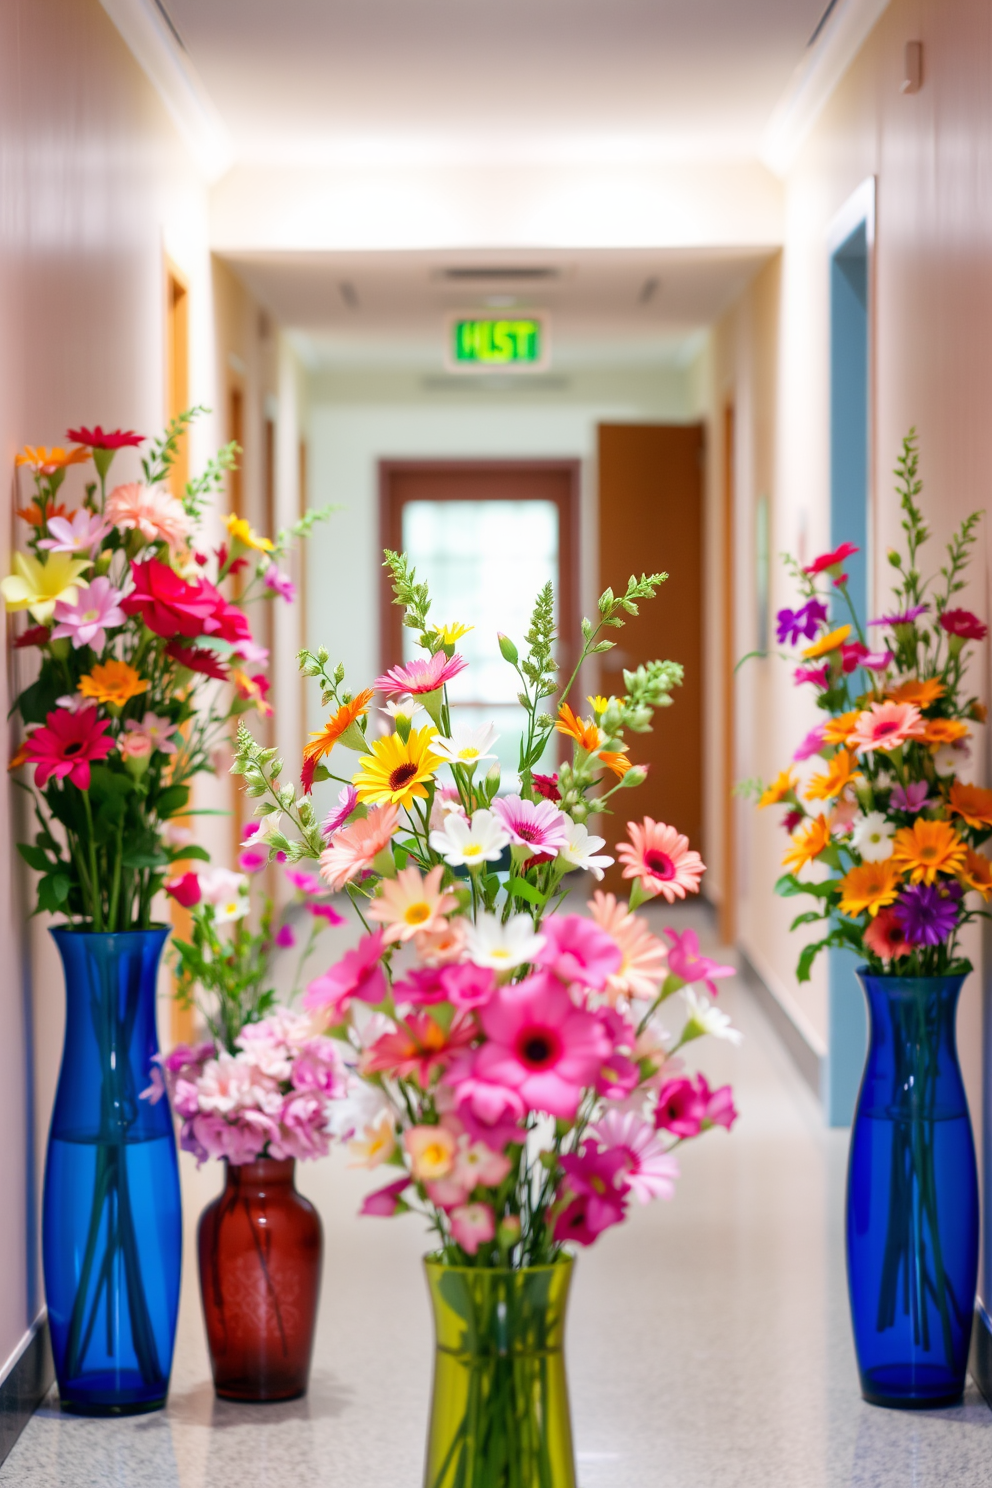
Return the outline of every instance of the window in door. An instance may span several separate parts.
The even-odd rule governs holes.
[[[578,472],[573,464],[530,466],[509,464],[417,467],[389,465],[383,471],[384,546],[401,547],[432,594],[431,617],[441,624],[458,621],[474,628],[458,642],[458,651],[470,665],[448,690],[455,722],[472,728],[492,720],[499,736],[494,750],[501,765],[503,791],[515,788],[522,713],[516,699],[520,681],[498,652],[498,631],[510,635],[521,650],[537,593],[550,580],[555,590],[560,663],[567,667],[575,653],[574,513]],[[384,611],[384,667],[417,655],[416,634],[402,626],[398,606]],[[547,769],[552,769],[557,746],[552,738],[546,752]]]

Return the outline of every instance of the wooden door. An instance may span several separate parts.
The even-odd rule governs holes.
[[[612,826],[622,835],[625,808],[637,819],[647,815],[677,827],[697,850],[701,847],[703,803],[702,774],[702,484],[703,426],[601,425],[598,432],[599,509],[599,589],[623,590],[629,575],[662,570],[670,575],[653,600],[642,603],[638,618],[628,617],[624,630],[613,633],[618,647],[601,658],[601,690],[606,694],[623,692],[622,670],[656,658],[680,662],[685,670],[684,684],[673,692],[674,705],[657,713],[652,733],[628,735],[631,760],[651,765],[647,783],[636,791],[616,798],[616,815],[605,830],[612,845]]]

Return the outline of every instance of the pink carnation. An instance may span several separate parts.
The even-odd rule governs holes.
[[[546,942],[537,959],[537,964],[547,968],[562,982],[580,984],[598,991],[603,990],[610,975],[618,971],[622,962],[622,955],[615,941],[598,926],[580,915],[551,915],[542,922],[541,930]]]

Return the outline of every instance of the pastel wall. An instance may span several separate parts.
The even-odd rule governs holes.
[[[828,235],[833,218],[867,177],[878,178],[873,326],[870,578],[876,612],[883,606],[889,583],[885,551],[900,535],[890,473],[904,433],[915,423],[921,439],[924,509],[933,527],[926,562],[938,567],[950,530],[971,510],[987,507],[992,476],[992,283],[988,270],[992,233],[992,159],[987,144],[992,121],[992,10],[986,0],[898,0],[890,5],[824,110],[786,181],[785,240],[780,265],[767,268],[716,329],[708,363],[712,433],[709,501],[714,517],[720,509],[722,410],[729,401],[736,406],[737,655],[754,645],[754,502],[764,491],[771,500],[773,556],[785,549],[807,559],[829,546]],[[742,944],[814,1047],[827,1047],[827,1000],[824,974],[800,988],[793,971],[800,942],[787,931],[793,905],[771,894],[784,843],[778,815],[737,802],[739,884],[737,916]],[[736,774],[773,778],[816,714],[793,687],[788,667],[770,661],[747,664],[737,678]],[[973,976],[965,992],[958,1029],[976,1125],[981,1107],[981,974]],[[988,617],[988,525],[986,521],[964,601]],[[901,92],[906,42],[923,41],[923,87],[916,94]],[[724,873],[719,856],[723,802],[713,772],[707,810],[718,886]],[[773,565],[771,608],[789,601],[792,592],[780,563]],[[978,780],[988,780],[986,732],[979,728],[974,763]],[[716,685],[710,693],[711,737],[719,734],[722,701]],[[989,696],[986,649],[972,678],[976,692]],[[720,582],[719,554],[711,553],[711,580]],[[715,667],[722,665],[716,637],[709,651]],[[970,951],[981,962],[978,936]]]

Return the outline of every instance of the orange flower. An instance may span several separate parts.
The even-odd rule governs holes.
[[[992,827],[992,790],[987,789],[955,780],[951,788],[949,804],[951,812],[961,817],[970,826],[975,828]]]
[[[259,680],[240,669],[234,668],[229,675],[236,689],[239,698],[252,704],[263,717],[272,716],[274,712],[273,706],[267,702],[265,694],[268,688],[267,681],[263,689],[264,676]]]
[[[992,863],[986,856],[967,847],[965,862],[958,875],[962,883],[975,890],[987,901],[992,895]]]
[[[307,761],[318,761],[331,752],[334,746],[359,719],[366,714],[374,694],[373,689],[365,689],[349,702],[341,705],[329,720],[323,731],[313,732],[305,747],[303,757]],[[367,749],[367,743],[360,730],[355,729],[359,736],[352,744],[349,739],[349,746],[361,750]]]
[[[909,872],[913,883],[924,882],[933,884],[939,872],[956,875],[965,861],[966,847],[954,829],[947,822],[927,820],[918,816],[912,828],[902,828],[895,834],[893,855],[890,861],[899,868]]]
[[[45,518],[36,500],[32,501],[26,508],[18,508],[16,514],[31,526],[40,527],[44,521],[49,520],[54,517],[62,517],[66,515],[67,509],[63,503],[48,508]]]
[[[90,450],[84,447],[78,447],[68,451],[60,447],[47,448],[43,446],[35,447],[26,444],[23,453],[16,455],[15,462],[17,466],[29,466],[38,474],[51,475],[56,470],[65,468],[70,465],[84,463],[90,459]]]
[[[866,911],[873,920],[882,908],[894,902],[898,894],[900,873],[890,858],[880,861],[865,863],[852,868],[841,882],[842,897],[840,903],[841,912],[853,918]]]
[[[921,680],[911,679],[888,691],[886,695],[890,700],[901,703],[910,703],[921,709],[927,708],[944,696],[946,689],[943,683],[935,678]]]
[[[150,684],[141,677],[133,667],[123,661],[112,659],[104,663],[95,665],[90,673],[81,677],[77,689],[83,696],[111,706],[123,707],[129,699],[147,690]]]
[[[10,760],[8,766],[8,771],[13,771],[23,765],[27,761],[29,740],[25,739],[19,746]]]
[[[762,808],[780,803],[795,791],[797,781],[791,769],[787,769],[779,774],[775,781],[765,789],[758,802],[758,807]]]
[[[851,627],[848,623],[822,636],[802,652],[803,659],[808,660],[816,659],[838,650],[849,638],[851,631]]]
[[[621,780],[631,768],[631,763],[625,754],[611,751],[600,752],[599,760]]]
[[[840,745],[846,745],[856,722],[860,714],[860,710],[856,709],[828,720],[824,727],[824,741],[829,744]]]
[[[925,720],[925,730],[921,740],[926,744],[933,747],[939,747],[946,744],[952,744],[969,736],[970,731],[966,723],[961,720],[939,718]]]
[[[579,746],[588,753],[594,753],[604,740],[601,730],[591,721],[586,721],[576,716],[568,704],[561,704],[555,728],[558,732],[574,739]]]
[[[829,763],[827,773],[814,775],[808,783],[805,794],[808,801],[833,799],[840,796],[844,789],[854,781],[862,778],[860,772],[852,769],[853,757],[845,749],[840,749]]]
[[[783,858],[783,866],[790,867],[797,873],[808,863],[816,859],[831,842],[830,828],[826,818],[821,814],[791,839],[793,845]]]

